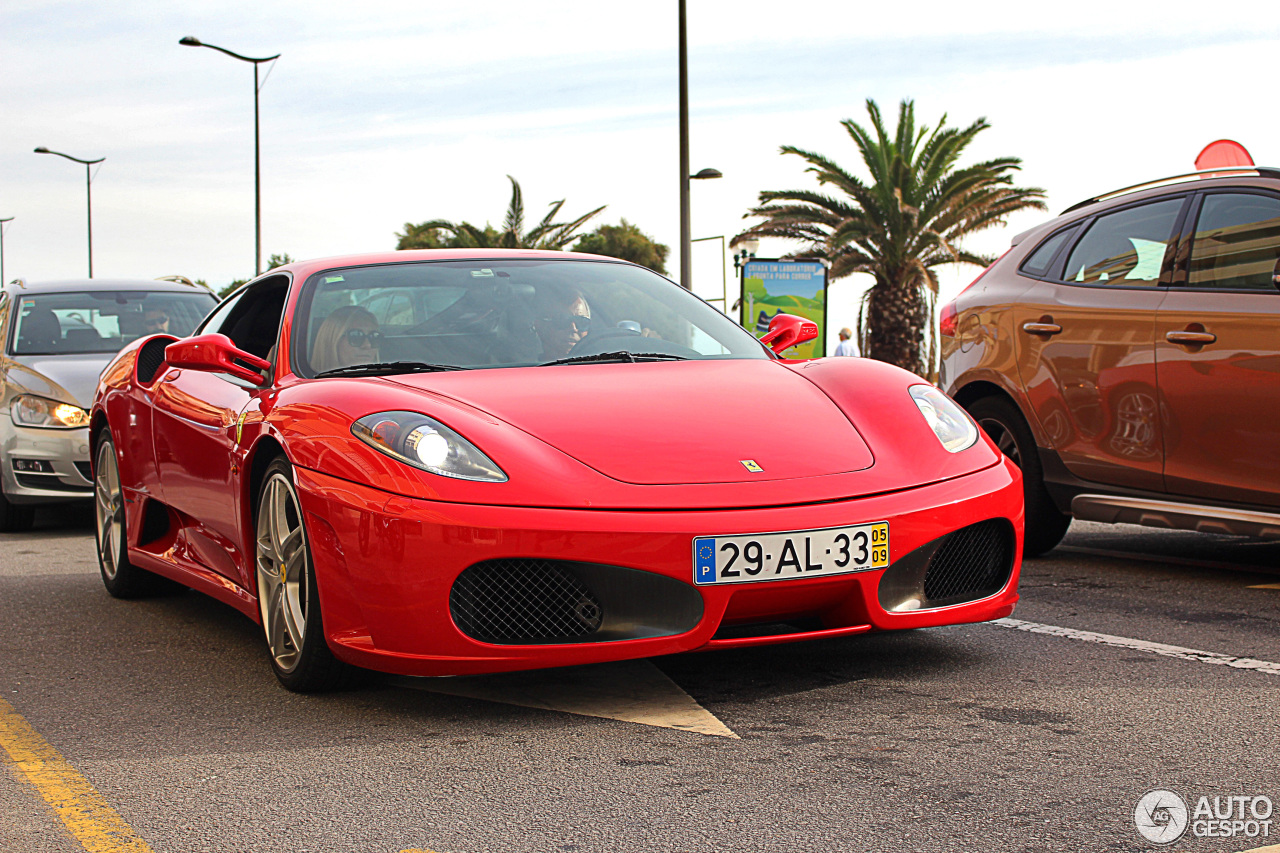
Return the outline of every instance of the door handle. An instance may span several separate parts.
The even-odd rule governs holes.
[[[1058,324],[1050,322],[1026,322],[1021,327],[1023,331],[1031,334],[1042,335],[1055,335],[1062,332],[1062,326]]]
[[[1214,343],[1217,339],[1215,334],[1207,332],[1197,331],[1171,331],[1165,334],[1166,341],[1176,344],[1194,346],[1201,346]]]

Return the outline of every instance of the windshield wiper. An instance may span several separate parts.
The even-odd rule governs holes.
[[[538,366],[548,366],[581,363],[603,363],[608,362],[621,363],[647,361],[665,361],[688,360],[685,356],[663,353],[648,353],[624,351],[615,351],[589,355],[563,358],[543,363]]]
[[[463,370],[470,369],[462,366],[405,361],[383,362],[355,365],[331,369],[317,373],[315,378],[321,378],[337,376],[374,376]]]

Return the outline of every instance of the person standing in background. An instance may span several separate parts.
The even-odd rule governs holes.
[[[834,352],[834,356],[858,356],[856,348],[851,339],[852,333],[848,327],[844,327],[838,332],[839,342]]]

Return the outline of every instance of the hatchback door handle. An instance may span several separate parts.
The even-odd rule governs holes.
[[[1022,325],[1022,330],[1030,334],[1043,335],[1055,335],[1062,332],[1062,327],[1058,324],[1050,322],[1027,322]]]
[[[1201,346],[1216,342],[1216,335],[1208,332],[1192,331],[1171,331],[1165,334],[1166,341],[1173,343],[1184,345]]]

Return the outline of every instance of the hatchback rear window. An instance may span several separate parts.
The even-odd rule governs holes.
[[[1068,257],[1064,280],[1077,283],[1134,286],[1154,286],[1158,283],[1167,246],[1184,199],[1179,197],[1133,207],[1097,217]]]
[[[1055,233],[1043,242],[1024,262],[1021,267],[1021,271],[1025,274],[1038,277],[1046,276],[1054,259],[1063,245],[1075,234],[1078,229],[1074,226]]]

